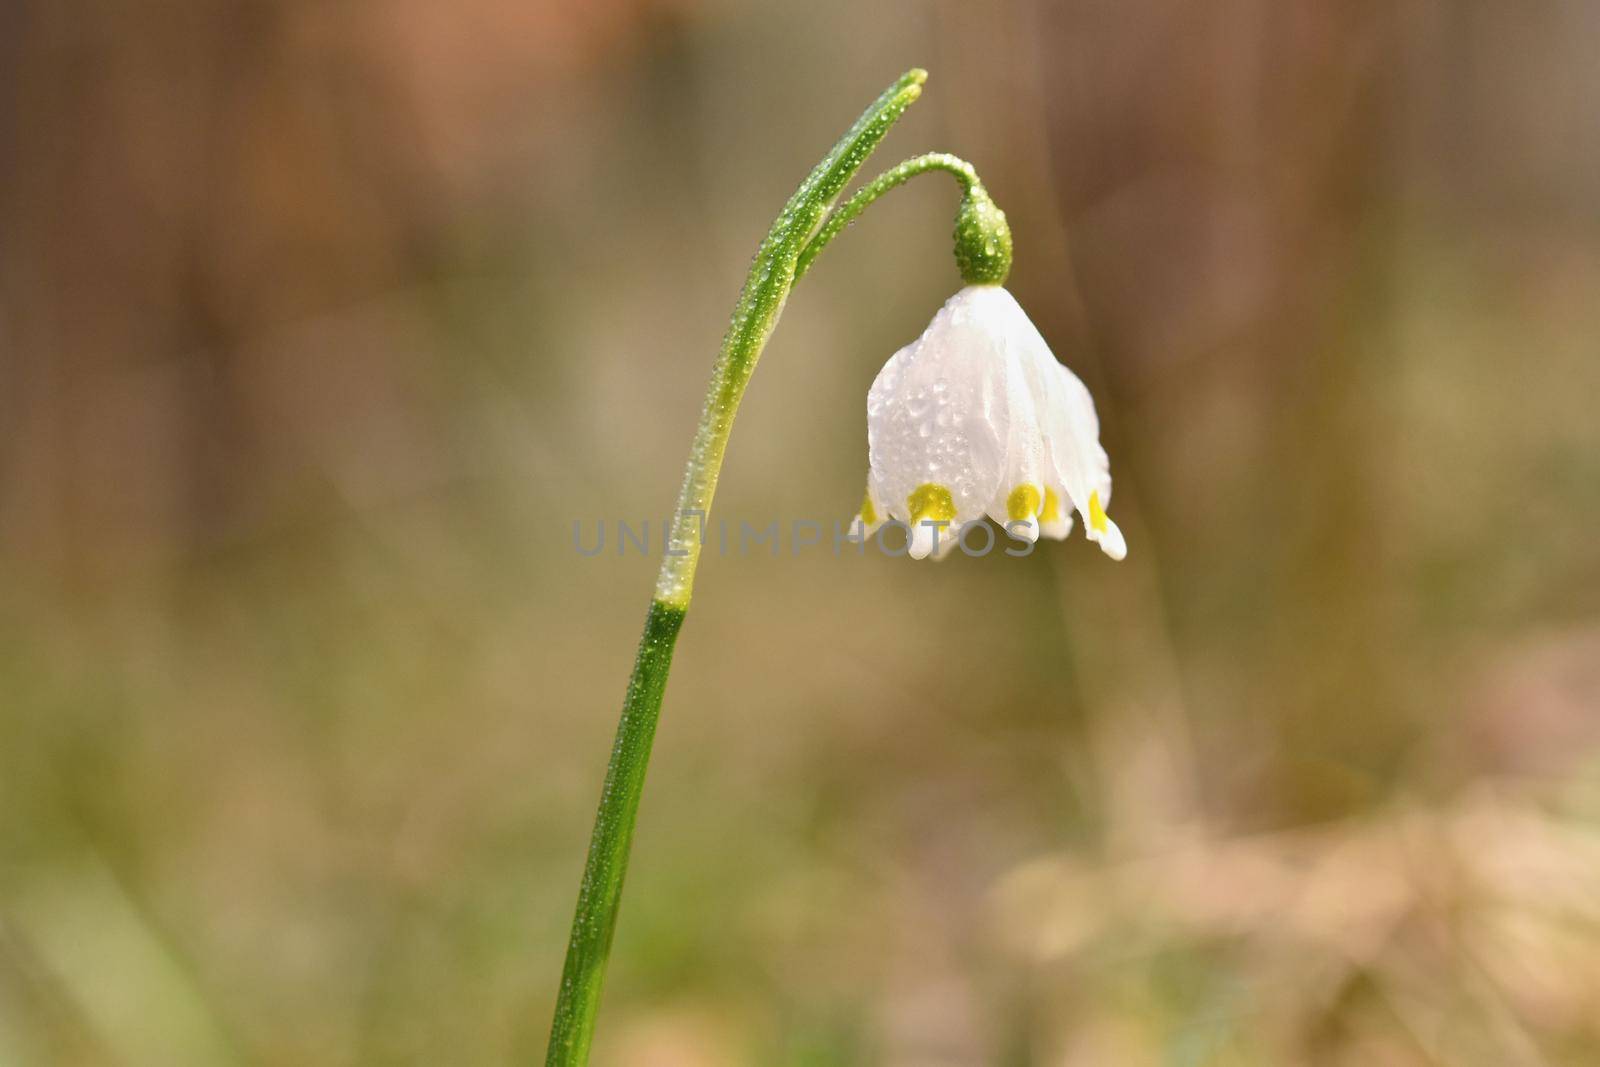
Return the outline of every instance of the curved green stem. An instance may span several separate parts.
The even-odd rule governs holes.
[[[971,165],[953,155],[932,153],[907,160],[874,179],[829,216],[840,193],[906,108],[918,98],[927,73],[913,69],[891,86],[871,105],[793,194],[763,240],[744,285],[716,361],[634,668],[628,687],[592,835],[566,957],[547,1056],[547,1067],[581,1067],[587,1060],[649,755],[675,643],[689,604],[702,538],[736,411],[750,377],[793,286],[826,245],[880,196],[919,174],[942,169],[958,178],[964,190],[955,230],[956,260],[968,283],[1000,283],[1011,265],[1011,237],[1003,215],[989,198]]]
[[[791,196],[758,250],[715,364],[702,418],[696,433],[667,548],[625,700],[590,843],[564,967],[547,1055],[547,1067],[581,1067],[587,1061],[646,768],[676,638],[688,606],[700,543],[737,406],[796,277],[800,252],[814,236],[841,191],[906,108],[917,99],[927,72],[913,69],[888,88],[862,115]]]
[[[968,162],[948,153],[928,153],[902,162],[861,187],[850,199],[831,214],[824,225],[800,252],[795,273],[796,282],[802,276],[827,244],[881,196],[920,174],[941,170],[950,173],[961,184],[964,194],[970,194],[975,187],[981,187],[975,168]]]

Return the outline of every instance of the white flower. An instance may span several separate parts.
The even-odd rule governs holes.
[[[879,373],[868,394],[869,479],[858,527],[867,536],[890,518],[909,525],[912,557],[942,556],[955,546],[962,525],[987,515],[1017,537],[1032,543],[1040,533],[1061,540],[1072,530],[1071,508],[1083,516],[1087,537],[1115,560],[1126,556],[1126,542],[1105,511],[1112,495],[1108,458],[1098,439],[1099,425],[1091,397],[1082,382],[1057,360],[1015,299],[999,285],[973,285],[962,289],[944,305],[918,340],[898,351]]]

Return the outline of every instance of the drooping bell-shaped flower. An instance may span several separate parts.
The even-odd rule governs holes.
[[[866,535],[891,518],[911,527],[910,553],[914,558],[941,557],[956,545],[962,525],[987,515],[1017,539],[1066,538],[1072,527],[1072,510],[1082,516],[1087,537],[1115,560],[1126,556],[1124,535],[1106,513],[1111,493],[1108,456],[1099,442],[1099,425],[1092,399],[1083,383],[1057,360],[1015,299],[999,284],[973,284],[949,299],[918,340],[896,352],[879,374],[868,394],[869,479],[859,521]]]

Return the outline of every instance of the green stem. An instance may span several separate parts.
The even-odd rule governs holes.
[[[584,1065],[587,1061],[610,948],[615,927],[640,797],[677,636],[686,610],[654,601],[650,605],[609,762],[580,889],[547,1056],[548,1065]]]
[[[961,185],[964,193],[969,194],[976,187],[981,187],[975,168],[968,162],[948,153],[929,153],[902,162],[861,187],[850,199],[831,214],[824,225],[800,252],[795,273],[796,282],[802,276],[827,244],[881,196],[920,174],[941,170],[952,174]]]
[[[844,187],[904,111],[919,95],[927,72],[913,69],[888,88],[865,112],[800,185],[773,224],[752,265],[713,370],[704,411],[696,433],[665,556],[626,696],[593,830],[568,947],[547,1056],[547,1067],[582,1067],[587,1061],[644,778],[675,642],[688,607],[700,546],[700,532],[708,514],[737,406],[796,277],[800,251],[813,237]]]
[[[966,281],[1000,283],[1009,267],[1012,241],[1003,216],[989,199],[971,165],[949,154],[934,153],[907,160],[871,181],[829,216],[840,193],[906,108],[919,97],[926,72],[913,69],[888,88],[812,171],[789,200],[759,247],[716,361],[622,713],[593,830],[564,967],[547,1057],[547,1067],[582,1067],[587,1061],[645,774],[676,639],[688,609],[702,538],[734,418],[748,381],[792,287],[826,245],[877,198],[916,175],[941,169],[954,175],[964,186],[955,233],[957,262]]]

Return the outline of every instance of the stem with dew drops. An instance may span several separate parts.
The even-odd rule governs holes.
[[[757,252],[715,363],[653,597],[627,690],[595,821],[579,892],[547,1053],[547,1067],[580,1067],[587,1063],[646,770],[676,641],[688,608],[703,533],[734,418],[748,381],[794,284],[825,245],[876,198],[919,173],[945,169],[962,180],[964,194],[957,221],[957,258],[965,278],[970,263],[1003,248],[1006,267],[1010,259],[1010,236],[969,163],[937,153],[907,161],[866,186],[830,218],[836,199],[891,127],[920,94],[927,72],[914,68],[885,90],[815,167],[784,206]],[[973,215],[973,205],[984,208],[990,213]]]

